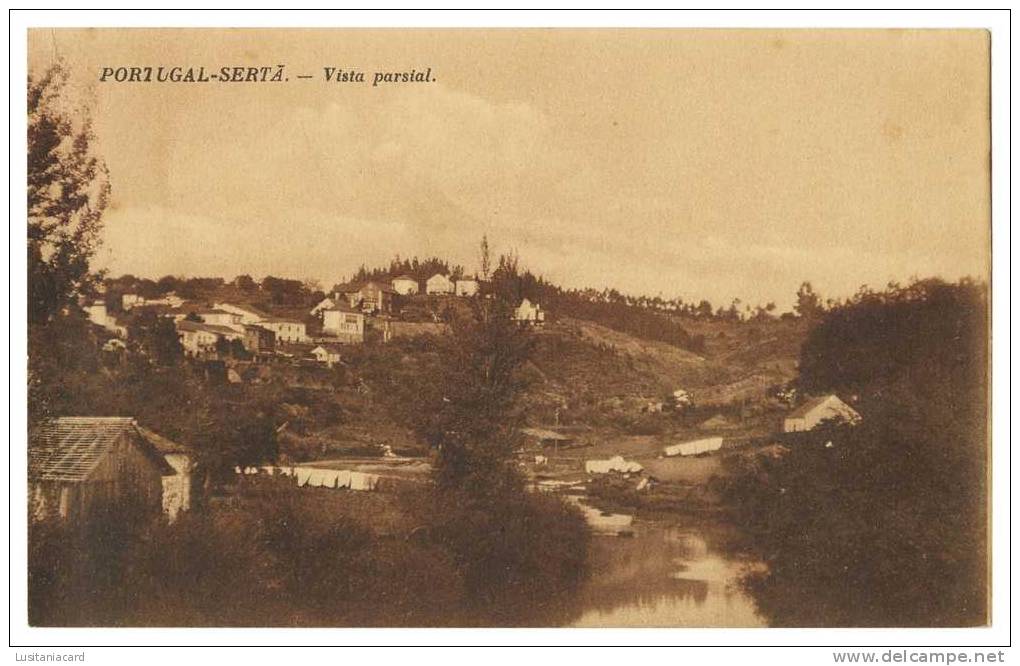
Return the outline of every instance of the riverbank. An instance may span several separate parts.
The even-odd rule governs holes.
[[[571,597],[587,571],[588,533],[579,514],[552,497],[522,494],[481,502],[421,485],[398,486],[384,492],[298,487],[287,477],[242,477],[202,508],[182,515],[175,524],[155,523],[129,535],[115,532],[116,516],[84,533],[38,529],[30,535],[30,619],[34,626],[269,626],[290,627],[345,626],[553,626],[568,622],[557,599]],[[117,533],[116,540],[99,537]]]

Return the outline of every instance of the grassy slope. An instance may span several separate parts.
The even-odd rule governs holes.
[[[568,405],[595,404],[608,398],[660,400],[677,388],[691,391],[699,403],[722,403],[746,398],[753,402],[760,399],[768,385],[782,383],[794,377],[799,348],[804,335],[804,326],[799,322],[778,321],[759,323],[701,322],[689,324],[692,332],[705,335],[710,341],[704,357],[662,342],[644,340],[591,322],[566,318],[550,325],[540,334],[533,365],[534,391],[548,401]]]
[[[679,429],[697,437],[696,424],[732,402],[755,405],[763,400],[767,386],[792,379],[804,327],[797,321],[776,321],[760,323],[686,322],[692,333],[705,335],[708,342],[704,356],[662,342],[646,340],[584,320],[563,318],[549,324],[536,334],[535,354],[525,370],[530,382],[526,403],[527,420],[534,424],[572,424],[592,426],[598,431],[614,433],[613,442],[618,446],[620,434],[678,436]],[[302,458],[368,452],[375,446],[383,444],[408,451],[415,447],[414,435],[396,423],[383,395],[355,390],[356,376],[364,376],[372,386],[372,375],[390,375],[395,372],[415,374],[426,363],[427,347],[408,340],[362,351],[363,359],[350,361],[351,381],[345,386],[317,393],[322,401],[336,405],[333,418],[323,418],[321,404],[303,419],[296,414],[294,425],[307,424],[307,428],[295,427],[288,435],[288,448]],[[705,412],[690,415],[686,423],[678,423],[658,414],[641,414],[641,406],[664,399],[679,387],[691,391]],[[746,429],[758,426],[735,415]],[[659,436],[645,448],[658,449]]]

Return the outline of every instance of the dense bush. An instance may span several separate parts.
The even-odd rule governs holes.
[[[472,603],[499,612],[499,606],[510,600],[544,599],[548,595],[572,590],[585,577],[588,533],[581,514],[555,497],[521,494],[514,497],[501,497],[498,502],[489,502],[461,493],[436,493],[430,539],[452,553],[463,576]]]
[[[552,595],[569,596],[583,576],[588,534],[581,517],[555,499],[521,494],[513,501],[485,505],[472,498],[420,488],[383,494],[293,488],[287,481],[264,480],[243,482],[230,497],[218,500],[203,511],[185,514],[173,525],[157,522],[132,531],[113,520],[96,522],[87,533],[49,524],[35,525],[30,535],[29,608],[32,625],[251,626],[380,626],[522,624],[539,622],[535,614],[545,612]]]
[[[790,454],[778,459],[760,459],[729,485],[735,518],[749,534],[752,545],[769,564],[769,573],[750,582],[760,607],[777,624],[843,626],[946,626],[983,624],[987,617],[987,311],[985,290],[978,285],[929,281],[880,293],[865,293],[825,314],[804,345],[799,385],[813,392],[833,391],[858,398],[855,406],[864,418],[858,427],[824,427],[792,445]]]

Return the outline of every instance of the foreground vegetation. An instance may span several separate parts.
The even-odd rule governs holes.
[[[557,598],[570,596],[584,576],[588,534],[581,520],[555,499],[521,495],[496,507],[463,495],[421,487],[381,493],[295,488],[290,481],[262,478],[231,487],[206,510],[186,514],[173,526],[160,522],[129,530],[122,514],[85,526],[34,525],[30,540],[29,608],[32,625],[69,626],[488,626],[561,623],[569,620]]]
[[[790,454],[778,459],[764,459],[737,474],[727,487],[735,521],[748,537],[748,545],[767,562],[770,571],[747,581],[760,607],[775,625],[790,626],[969,626],[985,624],[988,595],[987,466],[988,316],[986,288],[967,282],[952,285],[932,280],[878,292],[866,292],[825,314],[803,347],[799,384],[802,390],[856,396],[864,420],[858,427],[828,427],[790,446]]]
[[[391,386],[404,407],[396,417],[433,453],[435,475],[431,482],[375,493],[298,488],[283,479],[238,480],[232,466],[260,464],[280,459],[280,424],[301,430],[303,411],[330,412],[339,423],[347,419],[335,388],[305,394],[277,384],[254,386],[214,384],[175,354],[156,356],[143,342],[110,368],[92,346],[67,338],[81,319],[61,317],[34,329],[33,341],[55,343],[56,354],[36,356],[33,405],[49,414],[130,414],[193,449],[200,483],[193,510],[171,525],[120,513],[85,525],[33,525],[29,538],[29,612],[33,625],[180,625],[380,626],[557,624],[566,621],[566,601],[586,576],[588,531],[580,514],[554,498],[527,493],[513,457],[522,383],[518,370],[530,354],[530,336],[504,316],[509,303],[496,298],[478,302],[473,317],[457,323],[454,335],[428,342],[424,354],[434,374],[400,373],[397,366],[373,364],[371,352],[348,369],[382,392]]]

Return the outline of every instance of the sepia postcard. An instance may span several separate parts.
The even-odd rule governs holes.
[[[991,623],[991,33],[976,29],[30,28],[27,37],[27,428],[11,445],[27,447],[26,540],[27,617],[29,627],[198,627],[885,628],[984,627]]]

